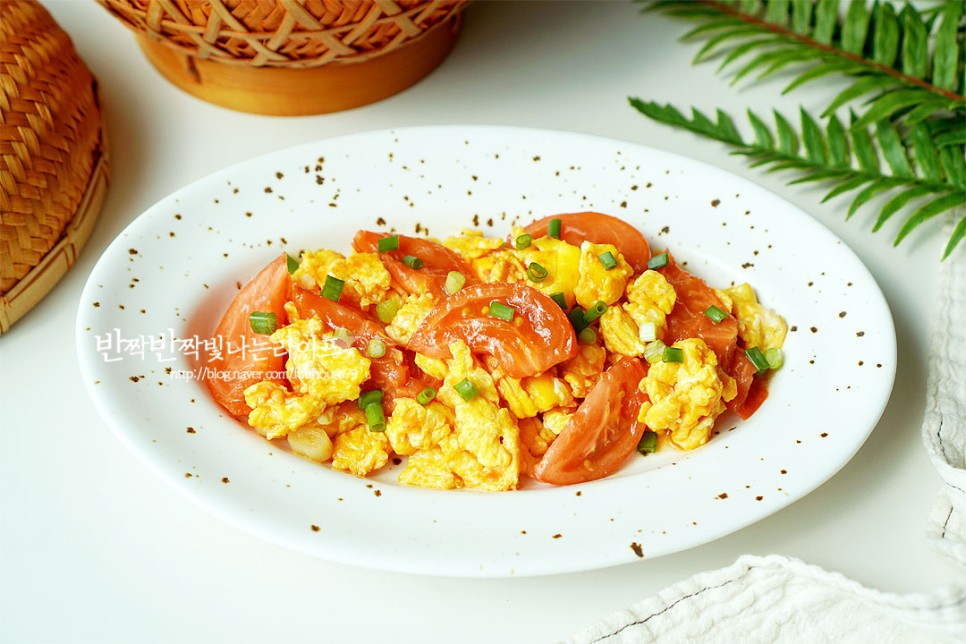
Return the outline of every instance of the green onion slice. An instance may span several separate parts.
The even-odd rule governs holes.
[[[711,319],[713,323],[717,324],[724,320],[728,317],[728,314],[715,305],[711,305],[704,313],[704,315]]]
[[[328,299],[337,302],[340,300],[345,284],[343,280],[336,278],[331,275],[327,275],[321,294]]]
[[[763,354],[768,364],[770,369],[775,370],[780,369],[783,364],[783,351],[779,348],[769,348],[764,351]]]
[[[386,428],[386,419],[383,408],[381,403],[374,403],[367,405],[364,409],[367,422],[370,431],[375,432],[384,432]]]
[[[568,317],[576,333],[578,333],[584,329],[588,324],[585,320],[585,311],[579,305],[575,305],[575,307],[568,313]]]
[[[684,363],[684,353],[683,349],[674,347],[665,347],[662,353],[662,362]]]
[[[447,293],[452,294],[462,289],[465,283],[466,279],[464,275],[457,271],[450,271],[447,276],[444,287]]]
[[[424,266],[424,262],[420,258],[410,255],[406,255],[403,259],[404,264],[409,267],[415,269],[419,269]]]
[[[334,330],[334,339],[341,342],[344,346],[343,348],[347,348],[351,347],[354,341],[354,335],[345,328],[339,327]]]
[[[417,395],[416,400],[418,404],[425,406],[435,398],[437,393],[435,389],[431,387],[426,387]]]
[[[368,343],[367,352],[370,358],[380,358],[384,356],[386,352],[386,345],[380,338],[374,338]]]
[[[364,410],[369,406],[375,404],[381,405],[384,399],[384,392],[380,389],[375,389],[361,394],[357,402],[358,408]]]
[[[254,311],[249,316],[249,320],[252,331],[257,334],[270,335],[277,329],[278,325],[277,315],[272,312],[264,312]]]
[[[518,250],[522,250],[528,248],[531,244],[533,239],[531,234],[525,233],[518,236],[515,241],[515,248]]]
[[[468,378],[464,378],[454,386],[454,388],[464,401],[470,401],[479,395],[479,392]]]
[[[611,251],[606,251],[599,255],[599,259],[602,264],[606,270],[610,270],[617,267],[619,264],[617,260]]]
[[[286,253],[287,263],[287,269],[289,274],[292,274],[298,270],[299,266],[299,262],[297,259]]]
[[[553,238],[560,239],[561,237],[561,230],[562,220],[558,218],[554,218],[556,219],[551,219],[548,225],[548,235]]]
[[[506,321],[512,321],[515,313],[515,309],[500,302],[496,301],[491,301],[488,309],[489,315]]]
[[[655,452],[657,448],[658,435],[652,431],[644,431],[637,446],[637,451],[643,455],[646,455]]]
[[[597,301],[594,305],[586,310],[583,314],[585,326],[590,324],[601,316],[608,308],[606,303],[602,301]]]
[[[647,265],[647,268],[652,270],[664,267],[669,264],[669,256],[667,252],[663,252],[650,258]]]
[[[527,275],[530,280],[534,282],[541,282],[547,278],[549,274],[546,268],[535,262],[531,262],[527,269]]]
[[[656,340],[657,331],[657,327],[655,322],[650,321],[642,323],[638,328],[639,334],[639,339],[643,342],[650,342]]]
[[[746,350],[745,354],[755,367],[757,371],[756,375],[761,375],[767,371],[770,367],[769,363],[761,351],[758,347],[753,347]]]
[[[392,235],[394,236],[383,237],[378,240],[378,252],[380,253],[398,250],[399,246],[399,235]]]
[[[660,340],[654,340],[645,346],[644,358],[650,365],[661,361],[663,357],[663,353],[666,347],[666,345]]]
[[[595,329],[591,327],[586,327],[579,332],[578,336],[578,340],[581,344],[590,345],[596,344],[597,340],[597,333]]]
[[[381,302],[376,305],[376,313],[379,320],[385,324],[390,324],[396,315],[399,309],[399,302],[396,297],[392,297]]]
[[[549,297],[559,305],[562,309],[566,310],[566,298],[563,292],[556,292],[549,295]]]

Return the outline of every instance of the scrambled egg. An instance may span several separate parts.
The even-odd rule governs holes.
[[[361,426],[336,436],[333,447],[332,460],[332,467],[362,477],[382,467],[388,462],[390,449],[389,441],[383,432],[371,432],[367,426]]]
[[[677,297],[673,287],[663,275],[653,270],[647,270],[628,284],[626,292],[627,301],[623,306],[624,310],[629,314],[638,327],[647,322],[653,322],[656,327],[656,339],[663,339],[666,328],[666,316],[671,313],[676,302]]]
[[[499,396],[492,377],[473,356],[468,346],[461,340],[450,344],[451,359],[446,361],[447,369],[443,377],[443,383],[437,394],[437,399],[454,410],[464,402],[462,396],[455,390],[455,385],[466,379],[473,385],[480,397],[495,405],[499,405]],[[423,364],[428,364],[424,359]]]
[[[521,259],[509,250],[504,250],[473,260],[471,266],[477,278],[486,283],[504,282],[509,283],[524,283],[526,279],[526,266]]]
[[[604,369],[605,361],[607,354],[605,348],[595,345],[579,344],[577,355],[573,358],[559,365],[559,371],[564,381],[570,386],[573,396],[580,398],[585,398],[596,383]]]
[[[598,301],[602,301],[609,306],[618,301],[623,295],[628,280],[633,274],[633,269],[615,247],[610,244],[596,244],[585,240],[580,246],[579,278],[574,290],[577,303],[586,309],[592,306]],[[599,257],[609,251],[619,264],[611,269],[606,268]]]
[[[428,293],[407,295],[391,322],[385,329],[388,336],[401,345],[405,346],[416,330],[433,309],[436,303],[434,297]]]
[[[601,335],[607,351],[633,357],[640,357],[644,355],[646,343],[640,340],[638,326],[629,313],[619,306],[612,306],[607,309],[600,318],[599,326]]]
[[[496,380],[497,389],[512,414],[519,419],[530,418],[555,407],[576,405],[569,387],[565,381],[548,373],[520,379],[505,377]]]
[[[266,380],[252,385],[245,389],[244,393],[246,404],[252,408],[248,418],[249,425],[269,440],[287,435],[291,431],[316,419],[325,410],[325,403],[314,396],[300,395],[289,391],[283,386],[275,382]]]
[[[747,347],[757,347],[763,351],[770,348],[781,348],[784,342],[787,331],[787,326],[784,320],[780,315],[758,303],[756,296],[751,286],[747,283],[717,292],[725,295],[725,303],[730,306],[738,322],[739,334]]]
[[[647,374],[640,384],[640,389],[648,394],[648,400],[642,405],[638,419],[655,432],[669,430],[671,441],[682,449],[691,450],[707,442],[715,420],[725,409],[725,402],[737,395],[736,382],[718,369],[716,356],[700,338],[690,338],[676,342],[673,346],[683,350],[684,361],[680,363],[670,362],[659,362],[651,365]]]
[[[482,231],[474,229],[463,229],[461,235],[447,238],[442,244],[458,253],[463,259],[469,262],[478,259],[504,247],[504,241],[499,238],[484,236]]]
[[[292,275],[293,281],[308,289],[315,290],[321,289],[329,275],[345,282],[343,297],[353,303],[365,308],[384,299],[389,291],[391,276],[376,253],[352,253],[348,258],[330,250],[306,251],[302,253],[298,269]]]
[[[575,292],[581,273],[581,249],[564,241],[549,237],[544,237],[533,240],[529,248],[513,251],[524,267],[523,273],[526,274],[526,268],[532,263],[537,263],[549,272],[544,280],[537,282],[527,279],[526,283],[547,295],[559,292],[563,293],[569,307],[575,303]],[[514,238],[522,233],[522,229],[516,229]]]
[[[395,400],[395,408],[387,423],[386,435],[393,450],[400,455],[410,455],[419,450],[430,449],[451,433],[454,420],[452,410],[437,402],[432,402],[424,407],[412,398],[401,398]]]

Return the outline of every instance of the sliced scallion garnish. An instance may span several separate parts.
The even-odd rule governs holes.
[[[345,285],[343,280],[336,278],[331,275],[327,275],[321,292],[322,296],[335,302],[339,301]]]
[[[715,305],[710,305],[706,311],[705,309],[704,315],[708,317],[713,323],[717,324],[719,323],[728,317],[728,314]]]
[[[644,358],[648,363],[653,364],[661,361],[662,359],[664,350],[667,346],[660,340],[654,340],[645,346]]]
[[[779,348],[769,348],[764,351],[763,354],[768,364],[770,369],[775,370],[780,369],[783,364],[783,351]]]
[[[266,312],[254,311],[249,316],[249,320],[252,331],[257,334],[268,335],[274,333],[278,326],[278,322],[277,315],[273,312]]]
[[[598,256],[601,263],[607,271],[617,267],[619,264],[617,260],[611,251],[606,251]]]
[[[652,431],[644,431],[637,446],[637,451],[643,455],[646,455],[655,452],[657,448],[657,443],[658,437],[656,433]]]
[[[662,362],[683,363],[684,361],[684,353],[683,349],[675,347],[665,347],[662,353]]]
[[[586,327],[579,332],[578,336],[578,340],[581,344],[590,345],[596,344],[597,340],[597,333],[595,329],[591,327]]]
[[[352,346],[355,337],[345,328],[339,327],[334,330],[334,339],[342,344],[344,349]]]
[[[547,278],[549,273],[543,266],[535,262],[531,262],[527,269],[527,275],[530,280],[534,282],[541,282]]]
[[[566,298],[563,292],[555,292],[548,296],[557,303],[562,309],[566,310]]]
[[[579,305],[575,305],[573,309],[568,313],[568,317],[576,333],[578,333],[586,327],[588,323],[585,320],[585,311]]]
[[[404,264],[409,267],[415,269],[419,269],[424,266],[424,262],[420,258],[410,255],[406,255],[403,259]]]
[[[587,309],[584,313],[584,320],[585,326],[590,324],[601,316],[608,308],[606,303],[602,301],[597,301],[593,306]]]
[[[378,252],[380,253],[398,250],[399,246],[399,235],[394,235],[381,238],[378,241]]]
[[[298,270],[299,266],[299,262],[297,259],[286,253],[287,263],[287,269],[289,274],[292,274]]]
[[[370,405],[375,404],[381,404],[384,399],[384,392],[380,389],[376,389],[361,394],[357,402],[358,408],[364,410]]]
[[[638,328],[639,334],[639,339],[643,342],[650,342],[656,340],[657,328],[656,323],[651,321],[640,324]]]
[[[450,271],[447,276],[444,287],[447,293],[452,294],[462,289],[465,283],[466,279],[464,275],[457,271]]]
[[[364,410],[369,430],[373,432],[384,432],[386,428],[386,420],[384,411],[381,403],[373,403],[366,406]]]
[[[376,311],[378,319],[385,324],[391,323],[399,309],[399,302],[396,297],[392,297],[379,303],[376,306]]]
[[[479,395],[479,392],[468,378],[464,378],[453,387],[459,395],[467,402],[473,399]]]
[[[426,387],[417,395],[416,400],[418,404],[425,406],[435,398],[437,393],[435,389],[431,387]]]
[[[489,303],[488,312],[490,316],[507,321],[512,321],[516,312],[515,309],[500,302],[496,301],[493,301]]]
[[[757,346],[749,348],[745,351],[746,357],[750,360],[757,371],[756,375],[762,375],[768,370],[770,366],[767,360],[759,348]]]
[[[550,220],[548,227],[548,235],[553,238],[560,239],[561,235],[562,220],[557,218]]]
[[[647,268],[652,270],[661,268],[667,266],[669,263],[669,256],[667,252],[663,252],[650,258],[647,265]]]
[[[384,356],[386,352],[386,345],[380,338],[374,338],[368,343],[367,352],[368,356],[372,358],[380,358]]]
[[[518,236],[515,241],[515,248],[518,250],[522,250],[528,248],[531,244],[533,239],[531,234],[525,233]]]

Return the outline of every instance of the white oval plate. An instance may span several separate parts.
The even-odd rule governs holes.
[[[752,524],[809,493],[842,468],[865,441],[885,407],[894,381],[896,348],[892,318],[877,284],[849,248],[805,213],[746,180],[687,158],[637,145],[576,134],[500,127],[452,126],[372,132],[301,145],[231,167],[177,191],[145,212],[110,245],[92,272],[79,305],[77,343],[84,381],[100,413],[119,438],[154,472],[209,511],[244,530],[281,545],[330,560],[392,570],[452,576],[532,575],[591,569],[651,558],[697,546]],[[189,369],[190,340],[209,334],[239,284],[283,250],[325,247],[348,251],[352,235],[361,228],[443,237],[472,226],[503,236],[514,221],[579,210],[597,210],[623,217],[715,286],[750,281],[764,303],[784,315],[790,326],[784,367],[773,376],[770,399],[745,423],[719,422],[720,434],[696,452],[637,457],[610,479],[564,488],[535,486],[509,493],[442,492],[404,487],[395,482],[398,466],[373,479],[360,479],[299,458],[226,417],[200,384],[178,376]]]

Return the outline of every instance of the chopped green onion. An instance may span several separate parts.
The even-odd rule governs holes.
[[[765,350],[763,354],[768,364],[770,369],[775,370],[780,369],[783,364],[783,351],[779,348],[770,348]]]
[[[654,256],[649,259],[647,266],[647,268],[652,270],[664,267],[669,264],[669,256],[667,252],[665,252]]]
[[[287,269],[289,274],[292,274],[298,270],[299,266],[299,262],[297,259],[286,253],[287,263]]]
[[[713,323],[717,324],[719,323],[728,317],[729,315],[715,305],[711,305],[704,313],[704,315],[711,319]]]
[[[599,255],[599,259],[602,264],[606,270],[610,270],[617,267],[619,264],[617,260],[611,251],[607,251]]]
[[[657,448],[658,435],[652,431],[644,431],[637,446],[637,451],[643,455],[646,455],[655,452]]]
[[[418,404],[425,406],[435,398],[437,393],[435,389],[431,387],[426,387],[417,395],[416,400]]]
[[[376,404],[381,404],[384,399],[384,392],[380,389],[375,389],[361,394],[357,402],[358,409],[365,410],[369,405]]]
[[[542,282],[549,274],[546,268],[535,262],[531,262],[527,269],[527,275],[530,280],[534,282]]]
[[[384,356],[386,352],[386,345],[380,338],[374,338],[368,343],[367,352],[370,358],[380,358]]]
[[[339,301],[345,285],[343,280],[336,278],[331,275],[327,275],[321,292],[322,296],[335,302]]]
[[[515,309],[500,302],[496,301],[491,301],[489,305],[488,312],[490,316],[507,321],[512,321],[516,312]]]
[[[684,353],[683,349],[674,347],[665,347],[662,353],[662,362],[684,363]]]
[[[257,334],[270,335],[277,329],[278,325],[277,315],[272,312],[261,312],[258,311],[250,313],[249,320],[252,331]]]
[[[561,237],[561,230],[562,220],[557,218],[550,220],[548,226],[548,235],[553,238],[560,239]]]
[[[664,351],[667,346],[660,340],[654,340],[645,346],[644,357],[648,363],[653,364],[662,360]]]
[[[657,328],[655,322],[648,321],[640,324],[638,329],[639,333],[639,339],[643,342],[650,342],[656,340]]]
[[[410,255],[406,255],[403,259],[404,264],[409,267],[415,269],[420,269],[424,266],[424,262],[420,258]]]
[[[605,302],[601,301],[597,301],[593,306],[587,309],[584,313],[584,318],[585,326],[590,324],[601,316],[608,308]]]
[[[338,327],[334,331],[334,337],[336,341],[341,341],[345,348],[352,346],[354,340],[354,336],[345,328]]]
[[[755,367],[757,371],[756,375],[761,375],[767,371],[770,366],[766,358],[758,347],[753,347],[746,350],[745,354]]]
[[[566,310],[566,298],[563,292],[556,292],[549,295],[549,297],[559,305],[562,309]]]
[[[576,305],[568,314],[568,318],[576,333],[578,333],[584,329],[588,324],[585,320],[585,313],[582,307]]]
[[[464,378],[454,386],[454,388],[464,401],[470,401],[479,395],[479,392],[468,378]]]
[[[399,246],[399,235],[394,235],[381,238],[378,241],[378,252],[380,253],[398,250]]]
[[[396,297],[392,297],[377,304],[376,309],[377,316],[382,323],[389,324],[394,319],[399,309],[399,302]]]
[[[528,248],[531,244],[533,239],[531,234],[526,233],[518,236],[515,241],[515,248],[518,250],[522,250]]]
[[[369,430],[373,432],[384,432],[386,428],[386,420],[383,408],[381,403],[373,403],[366,406],[364,410]]]
[[[591,327],[586,327],[579,332],[578,336],[578,340],[581,344],[590,345],[596,344],[597,340],[597,333],[595,329]]]
[[[462,289],[465,283],[466,279],[464,275],[457,271],[450,271],[447,276],[444,287],[447,293],[452,294]]]

